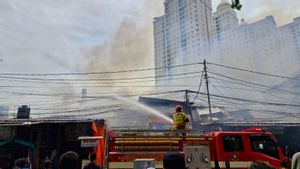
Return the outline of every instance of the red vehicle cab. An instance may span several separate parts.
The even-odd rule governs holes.
[[[251,128],[253,129],[248,129],[237,132],[223,132],[225,131],[217,132],[213,132],[210,134],[213,138],[213,142],[210,144],[213,148],[213,152],[212,161],[218,161],[212,168],[248,168],[252,162],[257,161],[263,161],[268,163],[276,167],[276,168],[280,168],[280,162],[286,160],[283,153],[272,133],[266,132],[262,129],[258,128]]]

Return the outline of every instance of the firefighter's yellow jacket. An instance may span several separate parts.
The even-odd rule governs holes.
[[[170,129],[177,130],[186,130],[189,128],[186,125],[187,122],[189,122],[189,117],[186,113],[182,112],[175,112],[173,115],[173,121],[174,123],[171,127],[170,125]]]

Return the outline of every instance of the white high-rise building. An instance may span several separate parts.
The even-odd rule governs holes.
[[[165,14],[162,16],[154,19],[154,33],[155,55],[155,65],[157,68],[162,67],[173,67],[171,66],[190,63],[201,62],[204,58],[208,58],[210,54],[210,43],[212,40],[213,35],[212,30],[212,0],[165,0],[164,4],[165,8]],[[193,67],[195,68],[190,67],[183,69],[170,68],[166,69],[157,69],[155,73],[156,75],[156,84],[172,83],[175,77],[169,76],[169,81],[161,80],[166,78],[160,78],[161,76],[172,75],[178,73],[186,72],[199,71],[200,65]]]
[[[266,18],[255,23],[242,25],[239,29],[239,34],[240,40],[243,44],[242,48],[247,51],[245,57],[250,58],[249,63],[249,69],[253,68],[259,71],[271,73],[278,73],[277,71],[278,69],[274,66],[278,65],[277,61],[278,55],[277,51],[280,47],[278,39],[276,35],[277,33],[276,23],[273,16],[267,16]],[[244,53],[239,53],[242,54]]]
[[[239,25],[237,16],[235,11],[231,8],[231,4],[226,0],[221,0],[221,2],[217,7],[217,11],[213,13],[213,30],[214,36],[213,40],[212,55],[213,57],[209,60],[211,61],[215,61],[221,63],[227,62],[230,57],[229,56],[234,56],[235,47],[236,46],[232,45],[236,43],[236,38],[235,33]]]
[[[278,58],[280,61],[280,67],[284,67],[285,71],[285,74],[292,74],[299,70],[300,60],[300,17],[296,17],[293,22],[278,28],[278,32],[279,40],[281,48],[280,58]]]
[[[214,37],[214,41],[219,42],[220,44],[222,43],[224,39],[230,39],[233,30],[238,27],[238,20],[236,12],[231,8],[231,4],[226,0],[221,0],[221,3],[218,5],[217,10],[217,11],[213,13],[213,27]]]
[[[235,11],[231,8],[231,4],[225,0],[221,0],[221,3],[218,5],[217,10],[213,15],[214,34],[214,38],[212,51],[213,55],[213,60],[220,63],[233,66],[246,68],[247,69],[265,72],[274,73],[278,73],[275,66],[279,64],[277,58],[279,53],[275,51],[280,48],[278,39],[276,34],[277,34],[276,22],[272,16],[269,16],[262,20],[249,24],[242,20],[241,24],[239,24]]]
[[[274,74],[291,75],[299,70],[300,60],[300,17],[294,19],[292,23],[279,27],[278,28],[272,15],[253,23],[246,23],[243,19],[239,25],[236,13],[232,8],[228,0],[222,0],[218,6],[216,11],[212,15],[211,0],[165,0],[165,15],[155,18],[154,23],[155,63],[155,67],[168,67],[170,68],[156,70],[156,84],[177,84],[176,79],[184,79],[181,77],[171,75],[188,72],[201,71],[201,65],[191,66],[183,68],[175,68],[171,66],[182,64],[200,62],[205,58],[210,62],[215,62],[230,66]],[[266,79],[261,76],[256,76],[254,73],[253,76],[247,76],[247,80],[259,82],[263,83]],[[183,84],[191,84],[196,85],[198,82],[195,78],[190,81],[185,79]],[[280,82],[280,78],[275,80],[270,80],[265,84]],[[244,74],[235,74],[235,76],[244,78]],[[198,74],[193,77],[201,76]]]
[[[243,23],[237,28],[235,32],[233,32],[234,43],[232,43],[233,47],[235,48],[234,52],[235,52],[234,58],[230,58],[230,59],[239,61],[239,63],[226,63],[233,66],[243,67],[247,69],[271,73],[278,73],[276,67],[277,63],[278,53],[276,52],[280,47],[277,36],[276,37],[277,32],[276,23],[272,16],[268,16],[264,19],[250,24]]]
[[[241,67],[252,70],[276,74],[291,74],[297,71],[298,66],[300,63],[300,17],[294,19],[294,22],[277,28],[277,26],[273,16],[267,16],[266,18],[253,23],[248,24],[242,18],[242,22],[238,25],[238,20],[235,12],[231,7],[230,3],[225,0],[221,0],[221,3],[218,5],[217,10],[213,15],[213,19],[214,37],[212,51],[212,58],[217,62],[227,65]],[[254,78],[259,81],[262,80],[257,77]]]

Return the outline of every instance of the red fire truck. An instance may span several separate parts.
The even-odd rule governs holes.
[[[169,151],[177,151],[185,155],[186,165],[188,169],[207,169],[214,168],[219,169],[228,168],[232,168],[236,169],[241,168],[249,168],[252,162],[257,161],[264,161],[280,169],[280,162],[286,160],[272,133],[266,132],[262,129],[258,128],[254,128],[236,132],[225,132],[221,131],[215,132],[183,131],[151,130],[141,130],[125,129],[111,130],[107,136],[106,155],[104,161],[105,166],[110,169],[130,169],[134,168],[134,161],[138,159],[153,159],[156,168],[164,168],[162,163],[164,154]]]

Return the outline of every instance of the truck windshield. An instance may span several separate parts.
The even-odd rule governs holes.
[[[273,139],[269,136],[265,135],[263,136],[250,136],[250,139],[252,150],[256,152],[260,152],[269,156],[279,159],[279,155],[277,147],[277,145]]]

